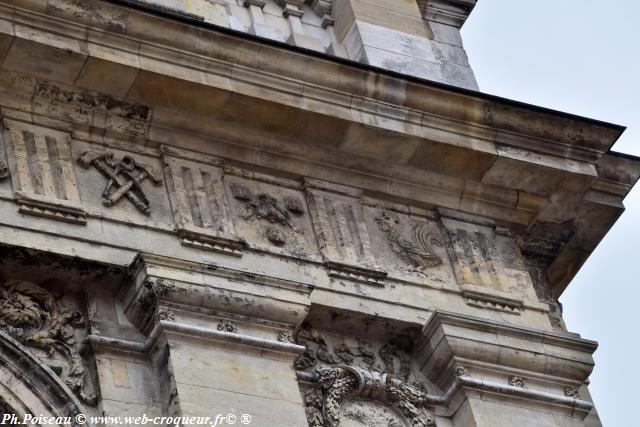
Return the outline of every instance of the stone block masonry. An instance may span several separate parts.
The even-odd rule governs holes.
[[[333,427],[593,426],[599,424],[587,387],[597,344],[567,330],[556,300],[624,209],[622,201],[640,176],[640,161],[611,149],[624,128],[478,93],[458,32],[476,2],[469,0],[281,0],[140,2],[96,0],[4,0],[0,12],[0,409],[24,422],[25,413],[49,418],[85,416],[93,424],[136,425],[136,419],[198,418],[250,414],[252,426]]]

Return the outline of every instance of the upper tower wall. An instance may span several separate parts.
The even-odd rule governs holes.
[[[459,30],[475,5],[476,0],[146,0],[146,2],[192,15],[209,23],[273,40],[353,60],[405,74],[469,89],[479,89],[464,50]]]

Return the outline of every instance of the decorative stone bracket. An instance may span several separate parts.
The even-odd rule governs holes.
[[[307,313],[310,302],[309,297],[312,286],[266,276],[250,274],[220,266],[207,265],[148,254],[141,254],[133,261],[119,294],[125,313],[131,322],[143,332],[147,332],[153,328],[155,322],[153,316],[159,306],[180,307],[185,314],[207,311],[228,314],[232,317],[241,317],[248,320],[253,318],[293,325],[299,324]],[[278,300],[272,295],[279,295]],[[195,270],[200,274],[194,275]]]

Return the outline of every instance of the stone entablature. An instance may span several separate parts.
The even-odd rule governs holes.
[[[166,145],[140,150],[137,144],[122,140],[97,144],[76,133],[72,139],[67,133],[68,176],[79,181],[78,210],[84,212],[84,221],[73,227],[59,229],[58,236],[162,256],[192,259],[201,251],[210,252],[212,263],[226,264],[227,260],[217,261],[214,254],[231,255],[240,270],[251,271],[251,258],[264,255],[286,264],[290,258],[306,265],[304,273],[290,275],[288,280],[331,288],[338,286],[355,298],[362,292],[387,304],[401,304],[419,308],[444,308],[453,304],[450,299],[441,307],[436,301],[426,304],[418,293],[443,289],[460,297],[460,309],[471,314],[500,318],[506,314],[510,322],[528,324],[535,322],[545,329],[549,327],[544,315],[549,311],[547,304],[540,303],[518,248],[516,237],[486,219],[440,209],[429,210],[364,195],[363,190],[305,177],[291,179],[252,170],[236,162]],[[15,136],[36,128],[42,134],[58,135],[60,131],[14,120],[5,120],[4,146],[16,147]],[[32,182],[39,182],[30,163],[38,160],[27,156],[21,161],[17,150],[7,151],[11,175]],[[23,200],[19,187],[6,194],[5,203],[13,201],[18,207],[14,222],[36,230],[42,225],[21,216]],[[39,195],[43,204],[56,205],[59,193]],[[53,220],[70,221],[65,215],[39,215]],[[107,223],[113,232],[100,232]]]
[[[0,368],[0,387],[17,382],[11,393],[0,393],[0,409],[34,411],[44,404],[47,414],[89,413],[206,416],[228,412],[228,405],[255,416],[253,426],[495,426],[535,419],[540,426],[579,426],[594,414],[586,385],[596,344],[567,331],[555,300],[622,211],[622,201],[640,175],[639,160],[610,151],[622,127],[429,83],[198,25],[137,5],[135,9],[117,2],[53,0],[0,4],[0,111],[3,119],[0,146],[0,288],[0,360],[20,359],[14,370]],[[456,27],[472,1],[420,1],[425,18]],[[278,1],[282,17],[293,28],[311,12],[336,17],[338,3]],[[267,2],[248,1],[238,7],[266,14]],[[33,372],[32,385],[18,374],[25,368]],[[367,11],[351,1],[354,14]]]

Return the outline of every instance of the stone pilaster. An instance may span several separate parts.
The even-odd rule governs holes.
[[[443,21],[434,21],[435,17],[442,15],[437,7],[441,2],[421,2],[420,6],[415,2],[387,0],[335,0],[333,7],[337,39],[343,44],[350,59],[415,76],[472,89],[478,88],[460,38],[459,28],[469,14],[456,13],[457,20]]]
[[[285,338],[305,316],[309,303],[310,287],[276,279],[245,274],[220,267],[216,268],[142,254],[135,262],[121,291],[124,314],[147,336],[141,352],[147,354],[158,381],[157,388],[162,413],[167,416],[204,417],[231,413],[239,417],[245,414],[253,417],[252,425],[305,425],[305,415],[293,365],[294,361],[305,349]]]
[[[536,419],[536,426],[579,425],[593,407],[593,402],[581,399],[579,389],[587,382],[594,365],[592,354],[598,345],[594,342],[582,339],[577,334],[545,332],[533,329],[492,322],[467,316],[436,312],[423,329],[421,339],[413,355],[422,373],[443,391],[454,426],[510,426],[530,423],[530,419]]]

